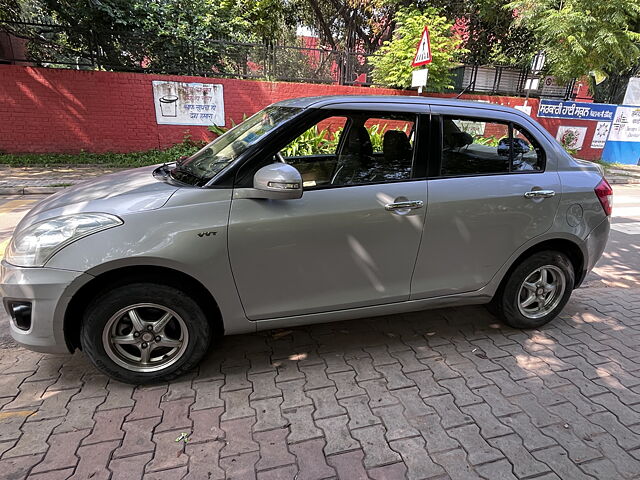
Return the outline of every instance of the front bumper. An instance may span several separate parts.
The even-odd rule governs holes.
[[[64,329],[64,313],[71,298],[72,292],[76,290],[72,285],[84,283],[85,277],[92,278],[81,272],[48,268],[30,268],[16,267],[3,260],[0,266],[0,297],[5,310],[9,313],[10,333],[14,340],[21,345],[32,350],[49,353],[69,353],[69,349],[65,340]],[[19,329],[11,317],[8,306],[10,302],[29,302],[31,306],[31,322],[28,330]]]

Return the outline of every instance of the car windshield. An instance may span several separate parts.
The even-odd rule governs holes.
[[[286,122],[302,110],[298,108],[271,106],[257,113],[217,138],[196,153],[180,162],[171,171],[171,176],[184,183],[199,186],[203,186],[217,174],[272,130]]]

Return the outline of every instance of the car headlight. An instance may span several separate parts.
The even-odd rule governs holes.
[[[29,267],[42,267],[57,252],[74,241],[100,231],[123,224],[122,220],[116,216],[104,213],[80,213],[70,215],[55,217],[32,225],[15,233],[7,249],[5,257],[6,261],[16,266]]]

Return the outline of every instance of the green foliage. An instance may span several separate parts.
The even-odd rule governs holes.
[[[546,53],[548,71],[562,80],[566,80],[596,72],[609,73],[627,69],[636,64],[640,56],[640,2],[636,0],[616,0],[612,1],[588,0],[516,0],[506,6],[518,12],[518,23],[533,30],[539,43]]]
[[[487,146],[496,147],[499,145],[500,139],[494,136],[485,137],[480,135],[475,135],[474,138],[473,143]]]
[[[429,29],[433,61],[429,66],[428,90],[441,91],[452,88],[450,70],[455,64],[455,58],[466,51],[459,48],[461,40],[451,34],[452,23],[436,9],[430,7],[421,10],[413,8],[401,9],[396,15],[397,25],[393,35],[393,39],[385,42],[378,52],[379,56],[370,58],[374,68],[373,72],[374,82],[390,86],[405,88],[411,85],[412,72],[414,69],[411,65],[424,26],[428,25]]]
[[[188,156],[194,153],[203,146],[203,142],[196,142],[186,139],[186,140],[165,150],[151,150],[142,152],[120,153],[105,153],[97,154],[93,153],[65,154],[0,154],[0,164],[6,164],[13,167],[28,166],[78,165],[97,165],[105,167],[137,167],[156,164],[173,162],[184,156]]]

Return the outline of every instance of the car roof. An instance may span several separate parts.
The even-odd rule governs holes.
[[[401,95],[332,95],[330,96],[319,96],[294,98],[276,103],[275,105],[302,108],[321,108],[337,104],[352,103],[395,104],[399,103],[413,105],[432,105],[458,107],[471,107],[502,111],[512,113],[522,113],[517,110],[512,108],[485,102],[436,97],[428,97]]]

